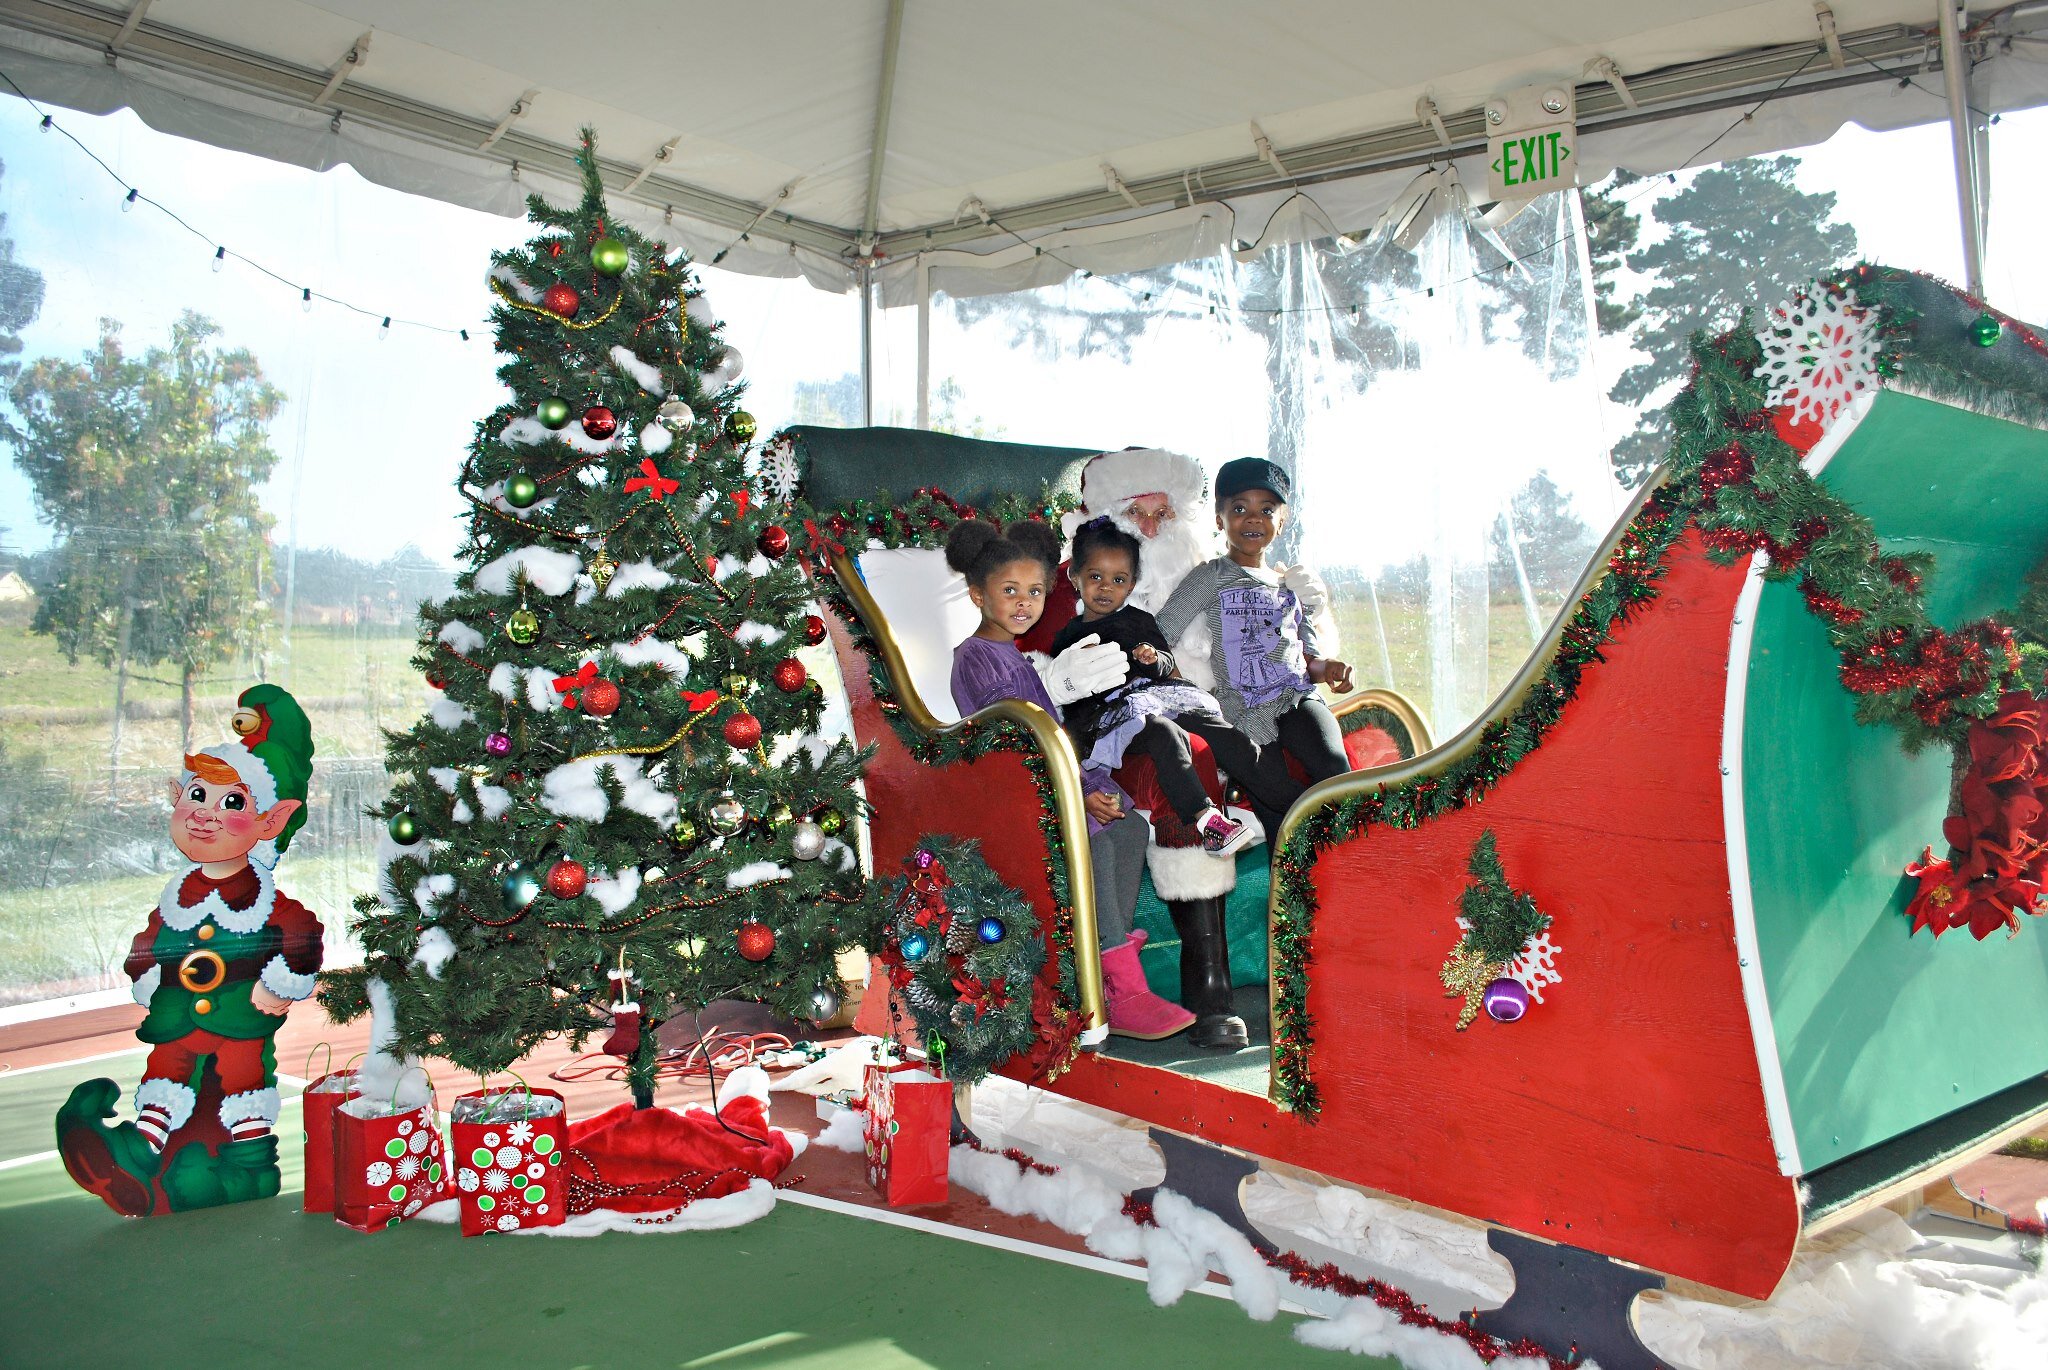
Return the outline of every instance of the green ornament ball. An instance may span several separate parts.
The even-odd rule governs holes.
[[[529,474],[522,472],[511,476],[505,483],[504,492],[506,501],[515,508],[524,509],[534,504],[539,497],[539,487],[537,481]]]
[[[701,833],[697,823],[687,815],[678,818],[671,830],[671,837],[677,844],[686,848],[693,847],[700,841]]]
[[[419,836],[417,818],[409,811],[402,811],[388,819],[387,830],[393,840],[403,845],[411,845],[417,841]]]
[[[827,836],[836,835],[842,831],[844,824],[844,817],[838,810],[828,809],[817,815],[816,822]]]
[[[505,630],[508,638],[517,645],[530,645],[539,639],[541,626],[537,615],[529,609],[522,607],[511,614],[507,621]]]
[[[516,912],[525,909],[537,899],[541,891],[540,880],[520,863],[513,863],[505,868],[501,876],[501,900],[507,912]]]
[[[567,425],[571,417],[571,410],[567,401],[559,397],[549,397],[541,401],[536,407],[536,416],[541,424],[549,430],[560,430]]]
[[[770,808],[767,814],[767,822],[770,829],[778,831],[787,827],[794,819],[794,814],[790,806],[784,803],[777,803]]]
[[[1988,312],[1984,312],[1968,326],[1970,339],[1977,347],[1988,348],[1994,346],[2002,335],[2002,324],[1997,318]]]
[[[617,276],[626,271],[630,263],[629,253],[625,244],[617,238],[607,236],[599,239],[592,245],[591,258],[593,268],[601,274],[608,276]]]
[[[727,417],[725,427],[727,434],[736,441],[742,443],[751,442],[757,430],[757,424],[754,416],[743,410],[736,410]]]

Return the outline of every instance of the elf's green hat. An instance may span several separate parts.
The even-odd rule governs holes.
[[[281,799],[294,799],[302,803],[274,843],[277,854],[283,852],[307,818],[306,800],[314,751],[309,719],[288,691],[268,683],[254,686],[242,693],[231,723],[241,742],[208,749],[203,753],[229,763],[248,787],[259,811],[266,811]],[[259,851],[256,858],[271,855],[265,865],[274,864],[276,855]]]

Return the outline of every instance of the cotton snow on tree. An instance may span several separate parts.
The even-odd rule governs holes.
[[[1690,364],[1689,337],[1698,330],[1714,335],[1731,326],[1747,302],[1787,298],[1797,288],[1853,258],[1857,246],[1853,226],[1833,222],[1834,194],[1801,192],[1794,180],[1800,161],[1790,155],[1736,161],[1700,173],[1682,190],[1656,203],[1652,216],[1669,230],[1658,243],[1626,257],[1631,270],[1652,275],[1655,281],[1640,297],[1641,315],[1630,338],[1648,358],[1622,372],[1610,394],[1617,403],[1649,407],[1638,429],[1616,445],[1613,457],[1619,479],[1627,486],[1636,486],[1668,450],[1671,432],[1660,402],[1666,389],[1683,379]]]
[[[739,354],[725,345],[683,257],[609,219],[589,134],[584,135],[582,202],[567,210],[529,199],[536,235],[523,250],[498,255],[489,275],[503,379],[513,398],[479,423],[459,483],[472,508],[466,562],[450,598],[423,607],[417,664],[436,693],[426,716],[389,740],[390,792],[377,895],[359,900],[353,925],[365,964],[327,978],[322,1001],[342,1020],[374,1010],[373,1039],[386,1054],[433,1054],[479,1074],[501,1070],[549,1036],[611,1031],[604,1048],[625,1057],[636,1103],[651,1103],[660,1022],[723,997],[755,999],[796,1017],[825,1017],[838,1006],[834,956],[864,938],[865,883],[847,842],[863,756],[817,735],[824,698],[795,653],[823,635],[804,576],[787,552],[786,508],[747,476],[753,421],[740,407]]]
[[[18,464],[33,484],[36,512],[60,538],[43,564],[33,631],[52,634],[70,661],[88,657],[117,672],[109,765],[118,768],[126,684],[132,670],[168,664],[182,689],[181,746],[189,750],[195,682],[213,668],[257,647],[269,618],[261,597],[267,578],[269,517],[255,494],[277,464],[267,431],[284,399],[249,351],[214,346],[219,330],[211,321],[188,311],[173,326],[169,343],[136,357],[124,349],[118,322],[102,319],[99,341],[79,363],[45,357],[26,367],[11,386],[17,417],[4,428]]]

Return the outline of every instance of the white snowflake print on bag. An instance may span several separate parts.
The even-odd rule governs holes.
[[[1877,362],[1879,341],[1871,311],[1859,305],[1852,290],[1836,294],[1816,281],[1794,292],[1792,299],[1770,310],[1765,327],[1755,334],[1765,358],[1757,373],[1765,382],[1773,406],[1789,408],[1793,422],[1829,423],[1854,396],[1878,388],[1880,377]]]

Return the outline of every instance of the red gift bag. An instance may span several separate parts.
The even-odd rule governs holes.
[[[522,1083],[517,1086],[476,1091],[458,1097],[451,1107],[450,1130],[461,1231],[464,1236],[560,1225],[566,1214],[566,1184],[563,1162],[567,1139],[566,1107],[561,1094],[550,1090],[533,1090]]]
[[[358,1072],[346,1067],[338,1072],[331,1069],[331,1051],[329,1047],[328,1072],[310,1081],[305,1087],[301,1099],[304,1149],[303,1211],[307,1213],[331,1213],[334,1208],[335,1189],[334,1176],[335,1147],[333,1121],[336,1108],[357,1093]],[[306,1071],[310,1075],[311,1052],[309,1052]]]
[[[948,1198],[948,1158],[952,1096],[952,1085],[921,1067],[906,1062],[893,1065],[870,1064],[865,1071],[863,1139],[869,1180],[891,1206],[942,1203]]]
[[[448,1196],[451,1181],[433,1100],[411,1108],[396,1105],[395,1093],[390,1100],[357,1095],[341,1103],[333,1112],[336,1221],[361,1231],[374,1232],[389,1227]]]

